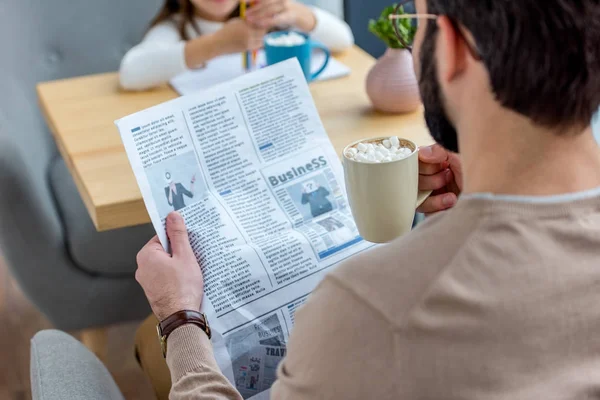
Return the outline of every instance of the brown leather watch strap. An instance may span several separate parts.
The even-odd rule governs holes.
[[[157,325],[157,329],[163,354],[166,358],[166,345],[168,337],[175,329],[187,324],[192,324],[201,328],[207,335],[209,339],[212,337],[211,330],[206,317],[204,314],[197,311],[189,310],[182,310],[171,315]]]

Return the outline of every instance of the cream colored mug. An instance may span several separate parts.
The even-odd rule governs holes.
[[[410,231],[413,223],[415,211],[427,198],[432,191],[418,191],[419,173],[418,147],[410,140],[400,139],[400,145],[412,150],[411,154],[404,159],[381,163],[359,162],[345,156],[346,150],[360,143],[369,143],[378,144],[389,137],[382,137],[373,139],[364,139],[348,145],[343,152],[343,159],[346,188],[352,213],[361,236],[367,241],[377,243],[387,243]]]

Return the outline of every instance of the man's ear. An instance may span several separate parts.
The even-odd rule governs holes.
[[[461,36],[456,31],[455,27],[447,16],[440,16],[437,20],[438,31],[437,42],[436,46],[438,54],[437,62],[438,66],[439,79],[444,82],[450,82],[463,72],[467,64],[468,50]]]

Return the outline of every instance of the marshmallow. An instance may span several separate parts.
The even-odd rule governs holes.
[[[295,32],[288,32],[290,33],[269,36],[268,35],[266,39],[266,43],[271,46],[288,47],[303,45],[306,41],[305,37]]]
[[[399,138],[395,136],[384,140],[380,143],[375,144],[371,143],[360,143],[353,147],[347,149],[344,154],[347,158],[358,162],[381,163],[390,162],[405,159],[413,153],[412,149],[405,147],[401,147]]]
[[[380,148],[378,147],[375,151],[375,152],[380,153],[385,155],[386,154],[390,152],[388,150],[384,148]]]
[[[347,149],[345,155],[349,158],[354,158],[359,152],[357,149],[352,147],[352,148]]]

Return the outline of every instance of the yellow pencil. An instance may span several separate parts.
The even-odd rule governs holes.
[[[242,55],[242,61],[244,70],[248,70],[249,68],[249,55],[247,51],[245,51]],[[246,0],[241,0],[240,3],[240,17],[245,20],[246,18]]]
[[[257,59],[257,50],[253,50],[252,53],[252,68],[254,68],[256,67]],[[256,0],[252,0],[250,1],[250,5],[251,7],[255,6],[256,2]]]

